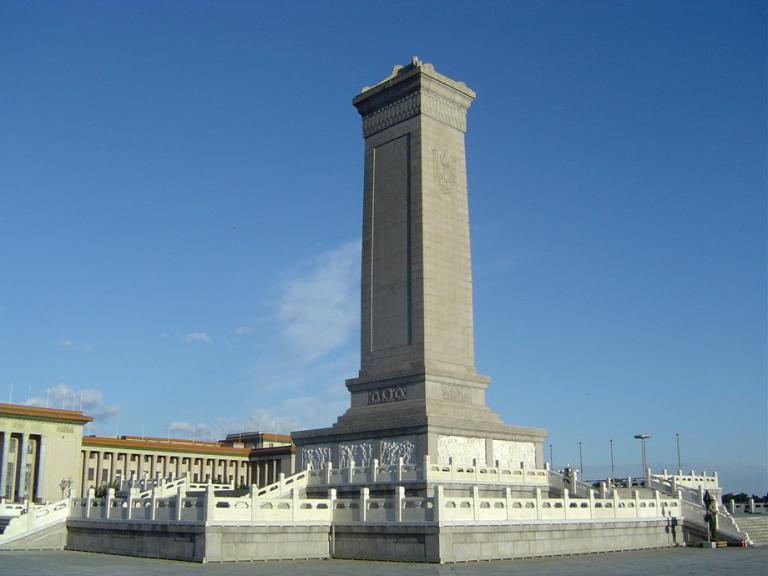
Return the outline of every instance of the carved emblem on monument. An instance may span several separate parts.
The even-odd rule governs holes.
[[[440,190],[447,194],[453,193],[456,187],[456,160],[452,155],[446,152],[433,148],[434,170],[434,176]]]

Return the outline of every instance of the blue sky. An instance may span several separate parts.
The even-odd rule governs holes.
[[[477,91],[467,135],[478,371],[492,378],[487,401],[510,424],[548,427],[556,466],[578,463],[578,441],[582,442],[586,477],[598,477],[610,471],[609,439],[614,439],[617,474],[639,474],[641,453],[633,434],[649,432],[648,457],[653,468],[676,467],[675,432],[680,434],[684,469],[718,469],[727,490],[768,491],[766,464],[766,6],[764,2],[199,2],[9,2],[0,5],[0,399],[62,406],[80,406],[98,417],[89,432],[206,437],[246,429],[281,431],[329,425],[349,404],[343,382],[358,370],[359,249],[362,195],[362,135],[351,97],[415,55]]]

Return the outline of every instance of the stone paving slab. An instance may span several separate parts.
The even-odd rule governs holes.
[[[629,552],[524,560],[483,562],[441,565],[333,560],[208,564],[203,564],[63,551],[0,552],[0,574],[10,576],[172,576],[180,575],[223,576],[354,576],[474,576],[647,576],[651,574],[669,576],[683,575],[752,576],[765,576],[768,572],[768,547],[746,549],[734,548],[708,550],[693,548]]]

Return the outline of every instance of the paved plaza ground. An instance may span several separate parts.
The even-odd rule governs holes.
[[[343,576],[347,575],[382,576],[506,576],[639,576],[714,575],[765,576],[768,572],[768,547],[746,549],[734,548],[711,550],[688,548],[523,560],[486,562],[444,565],[350,561],[337,560],[252,563],[200,564],[73,552],[52,551],[44,552],[0,552],[0,574],[11,576],[171,576],[181,575],[242,576],[247,575],[262,576]]]

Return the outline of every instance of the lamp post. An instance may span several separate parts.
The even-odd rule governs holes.
[[[579,448],[579,452],[580,462],[579,472],[583,480],[584,477],[583,468],[582,442],[580,440],[578,443]]]
[[[677,452],[678,466],[678,474],[682,474],[681,460],[680,445],[680,438],[679,433],[676,433]]]
[[[554,465],[553,454],[553,446],[550,442],[549,448],[550,454],[550,466],[553,470],[555,469]]]
[[[639,439],[641,443],[642,461],[643,473],[642,475],[644,479],[646,477],[647,469],[646,443],[646,440],[650,438],[650,434],[638,434],[634,435],[634,439]]]
[[[611,438],[610,443],[610,447],[611,467],[611,479],[615,478],[614,463],[613,440]]]

